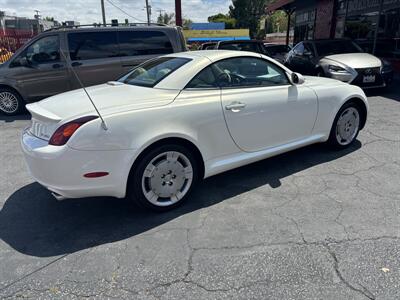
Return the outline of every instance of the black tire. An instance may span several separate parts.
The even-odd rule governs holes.
[[[198,180],[199,172],[198,163],[192,152],[182,145],[174,144],[167,144],[153,149],[144,155],[139,157],[139,161],[136,163],[131,171],[128,182],[127,193],[127,198],[140,207],[160,212],[170,210],[180,205],[185,202],[195,186]],[[146,169],[151,162],[160,155],[162,155],[167,152],[174,152],[182,154],[189,161],[193,171],[190,186],[185,187],[186,192],[182,198],[176,202],[165,206],[156,205],[148,200],[145,195],[144,190],[146,187],[145,181],[154,180],[149,178],[147,180],[144,176]],[[157,199],[161,199],[160,204],[164,199],[161,197]],[[150,189],[152,188],[150,183],[148,183]],[[164,203],[168,203],[167,199]],[[170,181],[174,181],[171,178]]]
[[[364,118],[363,113],[363,112],[356,103],[352,102],[347,102],[341,107],[336,116],[333,123],[328,141],[328,144],[334,148],[339,150],[347,148],[352,145],[357,138],[357,137],[359,133],[362,120]],[[337,128],[339,119],[344,112],[350,108],[351,108],[355,109],[358,113],[359,118],[359,123],[357,127],[353,137],[352,137],[350,142],[344,144],[338,140],[337,133]]]
[[[1,87],[0,90],[0,113],[1,113],[8,116],[12,116],[17,115],[24,111],[25,105],[25,103],[21,96],[14,90],[10,88],[5,87]]]

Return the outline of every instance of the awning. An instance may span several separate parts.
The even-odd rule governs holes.
[[[267,4],[266,12],[268,13],[272,12],[276,10],[283,9],[291,9],[291,5],[294,4],[295,0],[276,0],[276,1],[268,5]]]

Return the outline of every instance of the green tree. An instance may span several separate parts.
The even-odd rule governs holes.
[[[236,28],[236,20],[228,15],[227,15],[220,13],[219,14],[210,16],[208,17],[208,21],[211,22],[221,22],[225,23],[226,30],[227,29],[231,29]]]
[[[265,10],[266,4],[270,1],[266,0],[232,0],[232,4],[229,8],[229,17],[236,19],[236,28],[248,28],[250,31],[250,36],[254,39],[256,36],[259,28],[260,18],[265,14]]]
[[[278,10],[280,11],[276,11],[267,17],[266,26],[266,33],[285,32],[286,32],[287,28],[287,14],[283,11]]]
[[[189,29],[190,25],[194,22],[190,19],[183,18],[182,23],[183,30],[184,29]]]
[[[160,14],[157,19],[157,23],[162,24],[164,24],[169,25],[174,23],[174,19],[175,15],[174,13],[163,13],[165,14]]]

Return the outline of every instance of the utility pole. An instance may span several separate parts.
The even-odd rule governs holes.
[[[145,0],[146,4],[146,8],[145,6],[147,15],[147,22],[149,26],[151,22],[151,16],[150,18],[151,12],[151,8],[148,3],[148,0]]]
[[[182,15],[181,4],[181,0],[175,0],[175,12],[176,22],[176,26],[182,26]]]
[[[376,51],[376,46],[378,37],[379,29],[379,25],[381,18],[381,16],[383,8],[383,0],[380,0],[379,12],[377,17],[376,26],[374,34],[373,48],[372,53],[374,56]]]
[[[102,12],[103,26],[106,27],[106,22],[105,11],[104,0],[101,0],[101,8]]]

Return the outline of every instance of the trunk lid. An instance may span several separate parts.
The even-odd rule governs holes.
[[[108,83],[87,88],[88,92],[100,113],[104,117],[108,115],[124,111],[144,109],[166,105],[172,102],[178,94],[179,90],[165,90],[143,87],[129,85],[116,82]],[[32,122],[29,130],[31,134],[42,139],[49,140],[51,136],[61,123],[75,119],[84,116],[97,114],[92,104],[83,89],[79,89],[53,96],[38,102],[26,105],[27,110],[32,114]]]

